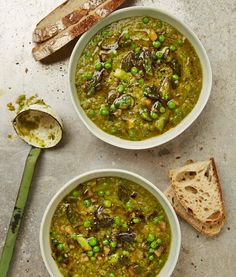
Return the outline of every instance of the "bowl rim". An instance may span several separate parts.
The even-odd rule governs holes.
[[[50,250],[49,233],[47,238],[45,237],[45,233],[47,228],[47,225],[51,223],[52,217],[57,207],[61,200],[79,184],[81,179],[87,179],[87,181],[97,178],[107,177],[110,176],[118,177],[133,181],[133,183],[135,179],[138,183],[137,184],[143,187],[149,191],[160,202],[162,202],[161,205],[166,213],[171,226],[171,237],[172,237],[169,256],[165,264],[167,268],[164,276],[162,273],[162,271],[165,267],[165,265],[162,269],[158,276],[163,277],[169,277],[174,270],[178,260],[180,251],[181,243],[181,231],[179,221],[177,216],[173,208],[167,198],[162,191],[151,182],[145,178],[136,173],[127,170],[107,168],[108,169],[97,169],[86,172],[76,176],[64,184],[57,192],[50,201],[45,210],[41,221],[40,228],[39,236],[40,248],[42,258],[50,276],[57,277],[52,273],[52,268],[56,269],[59,275],[58,276],[62,276],[54,260],[53,265],[49,262],[46,256],[47,252],[45,249],[45,243],[49,243],[49,248]],[[173,241],[173,237],[175,235],[175,240]],[[97,177],[93,177],[94,175],[98,175]],[[163,207],[163,203],[167,207]],[[170,254],[172,259],[170,262]],[[174,249],[172,249],[173,245],[174,242]],[[173,234],[173,227],[175,231]],[[49,253],[49,254],[51,258],[51,253]],[[48,242],[45,242],[46,239]]]
[[[196,120],[203,110],[206,105],[210,95],[212,86],[212,72],[210,62],[205,49],[196,34],[192,31],[190,27],[177,17],[168,12],[158,8],[138,6],[123,8],[111,14],[95,25],[88,31],[81,36],[77,42],[70,57],[68,75],[68,84],[72,103],[75,110],[82,122],[93,135],[107,143],[124,149],[137,150],[147,149],[159,146],[175,138],[181,134]],[[197,102],[191,111],[179,124],[160,135],[139,141],[134,141],[123,139],[105,132],[92,121],[86,114],[80,105],[78,98],[76,94],[74,81],[75,77],[73,73],[78,61],[77,52],[81,50],[82,51],[93,36],[104,27],[114,22],[128,17],[129,12],[133,13],[137,13],[141,12],[147,16],[154,13],[156,14],[156,18],[160,18],[164,17],[166,22],[170,24],[181,33],[190,41],[196,52],[200,60],[203,74],[203,79],[202,88]],[[129,17],[142,16],[133,14]],[[85,45],[82,47],[80,46],[86,41]],[[169,22],[174,22],[174,24]]]

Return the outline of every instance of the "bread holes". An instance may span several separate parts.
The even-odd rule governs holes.
[[[194,194],[197,194],[198,192],[199,191],[195,188],[191,186],[187,186],[186,185],[185,190]]]
[[[188,180],[194,179],[197,174],[196,171],[185,171],[183,172],[182,172],[176,176],[176,181],[181,182]]]
[[[216,220],[218,218],[221,216],[221,212],[219,211],[217,211],[213,213],[206,219],[209,219],[210,221],[209,222],[211,222],[211,220]]]
[[[190,208],[187,209],[189,213],[193,215],[193,210]]]
[[[204,211],[208,211],[209,210],[206,206],[204,209]]]

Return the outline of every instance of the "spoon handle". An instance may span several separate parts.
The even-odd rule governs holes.
[[[17,197],[12,215],[6,238],[4,247],[1,255],[0,264],[0,272],[1,277],[6,277],[8,272],[16,240],[20,226],[25,206],[28,196],[30,186],[37,160],[40,154],[42,149],[38,148],[32,147],[29,153],[26,161],[24,170],[22,178]]]

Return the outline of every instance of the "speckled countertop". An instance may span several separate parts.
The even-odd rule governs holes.
[[[235,50],[236,40],[236,0],[199,0],[127,1],[128,5],[142,5],[162,8],[179,17],[193,29],[199,37],[206,49],[210,59],[213,71],[213,85],[211,97],[206,107],[201,115],[191,127],[176,139],[161,147],[144,151],[131,151],[119,149],[106,144],[96,138],[86,129],[78,118],[72,106],[67,87],[67,73],[68,59],[74,44],[70,44],[64,51],[60,52],[60,62],[57,56],[44,63],[35,62],[31,55],[31,34],[36,23],[61,1],[31,0],[25,1],[15,0],[9,1],[1,0],[0,22],[0,136],[0,248],[2,248],[26,158],[30,148],[14,135],[12,139],[7,138],[9,134],[14,134],[10,123],[11,115],[5,107],[8,102],[15,100],[17,96],[23,92],[32,95],[36,93],[57,110],[63,119],[65,127],[65,134],[62,144],[55,149],[45,151],[39,161],[30,194],[25,216],[17,243],[9,277],[47,277],[48,275],[40,254],[38,237],[40,224],[43,213],[50,200],[57,190],[66,182],[73,177],[88,170],[108,167],[121,168],[137,172],[151,181],[163,191],[168,185],[167,172],[168,168],[181,165],[189,158],[196,160],[206,159],[211,156],[215,157],[221,179],[228,214],[225,227],[219,237],[212,239],[207,239],[196,233],[189,225],[181,220],[182,240],[182,246],[179,261],[172,277],[220,277],[224,276],[231,277],[236,276],[236,189],[235,181],[236,177],[235,169],[236,159],[236,119],[235,115],[236,103],[236,54]]]

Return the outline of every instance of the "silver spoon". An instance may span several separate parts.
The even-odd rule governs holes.
[[[18,193],[11,219],[3,249],[0,260],[0,272],[1,277],[7,276],[16,241],[28,196],[29,191],[37,160],[43,148],[51,148],[58,144],[62,138],[62,132],[63,134],[61,118],[54,112],[50,106],[43,104],[34,104],[21,111],[13,120],[13,125],[16,132],[25,142],[32,146],[26,161],[23,174]]]

